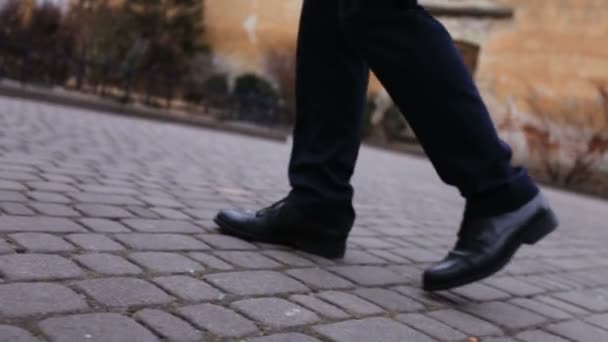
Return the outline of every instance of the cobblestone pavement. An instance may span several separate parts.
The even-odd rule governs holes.
[[[442,257],[454,241],[462,203],[456,192],[440,183],[428,161],[364,147],[354,181],[357,190],[356,203],[359,215],[345,260],[334,262],[270,245],[248,243],[217,234],[212,218],[219,208],[238,206],[255,209],[278,199],[288,190],[286,173],[289,145],[193,128],[157,123],[0,97],[0,341],[234,341],[270,342],[355,341],[464,341],[473,336],[488,342],[608,341],[608,205],[601,201],[552,190],[546,192],[563,220],[561,230],[535,247],[525,247],[506,270],[482,283],[432,296],[419,291],[421,269]]]

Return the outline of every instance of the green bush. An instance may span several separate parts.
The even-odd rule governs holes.
[[[237,112],[237,118],[241,120],[265,124],[277,124],[277,115],[279,104],[279,95],[270,82],[254,74],[246,74],[236,78],[235,85],[232,95],[238,107]]]

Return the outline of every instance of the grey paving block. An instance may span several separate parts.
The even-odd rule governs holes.
[[[158,287],[144,280],[135,278],[121,278],[117,277],[115,278],[92,279],[76,282],[75,285],[98,302],[106,306],[113,307],[125,307],[143,305],[165,304],[171,302],[175,299],[168,295]]]
[[[280,298],[256,298],[252,299],[246,299],[232,303],[232,307],[249,317],[257,321],[276,329],[280,329],[305,325],[316,323],[320,320],[316,314],[296,304]]]
[[[114,313],[95,313],[52,318],[41,321],[39,325],[43,333],[53,341],[84,341],[107,342],[156,342],[160,340],[148,330],[130,318]]]
[[[132,234],[119,234],[115,235],[116,239],[131,248],[137,250],[168,251],[185,251],[208,250],[210,247],[188,235],[176,234],[150,234],[134,233]]]
[[[301,281],[311,287],[317,289],[345,289],[354,287],[353,283],[343,278],[320,268],[308,268],[304,269],[297,269],[289,270],[285,273]]]
[[[568,339],[579,342],[587,342],[608,341],[608,330],[601,329],[595,326],[579,321],[570,321],[551,325],[550,325],[545,328],[549,332]]]
[[[269,336],[262,337],[249,339],[246,341],[251,342],[319,342],[321,341],[310,336],[299,333],[286,333],[284,334],[277,334]]]
[[[269,269],[278,268],[282,266],[281,264],[277,262],[272,259],[267,257],[262,254],[256,252],[242,251],[224,251],[220,252],[216,252],[215,255],[229,263],[241,268],[250,269]]]
[[[309,289],[301,283],[280,273],[271,271],[246,271],[240,272],[219,273],[207,275],[205,279],[214,285],[226,291],[234,294],[247,296],[252,295],[272,295],[299,292],[307,292]]]
[[[487,320],[497,325],[504,326],[511,329],[522,329],[538,325],[547,322],[548,319],[525,309],[503,302],[487,302],[487,303],[467,305],[464,310],[478,317],[482,317]]]
[[[414,313],[402,314],[395,317],[395,319],[400,321],[411,327],[437,339],[441,341],[455,341],[464,340],[468,337],[462,333],[439,321],[422,314]]]
[[[202,333],[183,320],[162,310],[149,309],[145,309],[138,312],[134,315],[134,318],[142,322],[164,338],[168,340],[177,342],[200,341],[202,340]]]
[[[463,312],[452,309],[444,309],[446,310],[433,311],[428,313],[429,316],[445,324],[472,336],[482,336],[502,334],[502,329],[489,322],[470,315]]]
[[[127,219],[122,221],[125,224],[132,229],[139,232],[156,233],[198,233],[202,232],[202,229],[187,221],[173,220],[147,219]]]
[[[14,283],[10,284],[0,285],[0,313],[5,317],[19,317],[69,312],[87,309],[89,308],[83,297],[66,287],[58,284],[46,283]]]
[[[24,247],[29,252],[41,252],[45,253],[60,252],[68,252],[76,250],[75,246],[69,243],[60,237],[45,233],[15,233],[8,236],[18,244]]]
[[[79,220],[80,223],[89,229],[95,232],[102,233],[115,233],[130,232],[130,230],[126,227],[120,223],[116,221],[106,219],[92,218],[84,218]]]
[[[170,293],[184,300],[193,302],[215,300],[223,299],[224,295],[222,292],[214,288],[202,281],[188,276],[167,276],[165,277],[158,277],[153,279],[154,283],[155,283]]]
[[[142,269],[134,264],[119,256],[110,254],[96,253],[94,254],[88,254],[78,255],[74,257],[76,261],[91,270],[99,274],[119,276],[122,275],[134,275],[143,273]]]
[[[164,273],[193,273],[205,270],[200,264],[190,259],[176,253],[158,252],[138,252],[129,254],[130,259],[139,265],[153,272]]]
[[[397,342],[409,341],[426,342],[436,341],[435,340],[421,333],[395,321],[384,318],[366,318],[368,319],[354,320],[318,326],[313,327],[316,332],[335,342],[370,341]]]
[[[289,299],[294,302],[299,304],[325,317],[332,319],[345,319],[350,317],[350,315],[335,306],[324,301],[311,295],[292,295]]]
[[[354,295],[348,293],[335,291],[326,291],[317,294],[318,297],[339,307],[348,312],[359,315],[371,315],[384,313],[384,309],[374,304],[364,300]]]
[[[365,286],[382,286],[398,284],[407,282],[408,280],[389,270],[385,267],[377,266],[339,266],[337,267],[331,267],[330,270],[340,275],[357,284]]]
[[[369,288],[365,289],[359,289],[354,291],[353,293],[364,299],[377,305],[387,310],[397,312],[407,312],[416,311],[424,309],[424,306],[418,302],[401,295],[394,291],[376,288]]]
[[[183,307],[178,310],[180,314],[200,328],[207,330],[216,335],[223,337],[240,337],[256,333],[258,329],[255,324],[241,315],[233,311],[220,306],[209,304],[198,305]]]
[[[58,233],[81,232],[85,231],[85,229],[76,223],[70,220],[64,218],[44,217],[7,216],[0,216],[0,232],[45,232]]]
[[[74,244],[85,250],[91,251],[104,252],[114,252],[121,251],[125,249],[123,246],[106,236],[101,234],[91,234],[87,233],[85,234],[82,233],[78,234],[69,234],[66,238]]]
[[[4,325],[0,325],[0,340],[8,342],[39,342],[40,340],[36,338],[29,332],[23,329],[14,326]]]
[[[193,252],[188,254],[189,257],[199,262],[208,268],[213,269],[224,271],[228,271],[234,269],[233,266],[218,258],[210,254],[197,252]]]
[[[77,278],[84,275],[83,271],[72,261],[58,255],[46,254],[17,254],[15,255],[4,255],[0,256],[0,271],[7,279],[20,281],[25,280],[41,280],[64,279]]]

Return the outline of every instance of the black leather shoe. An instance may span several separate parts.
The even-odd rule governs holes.
[[[238,237],[245,240],[286,245],[313,254],[332,259],[342,258],[345,253],[347,235],[340,230],[317,223],[309,216],[293,205],[288,200],[284,199],[267,208],[255,212],[236,210],[223,210],[213,219],[223,233]]]
[[[490,276],[502,269],[510,260],[522,244],[535,244],[555,230],[558,225],[558,220],[543,196],[539,194],[522,207],[514,211],[494,217],[473,219],[464,219],[461,228],[458,241],[455,247],[444,260],[424,272],[423,279],[423,289],[429,291],[446,290],[472,283]]]

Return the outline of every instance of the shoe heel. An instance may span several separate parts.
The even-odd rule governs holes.
[[[526,233],[523,239],[524,244],[533,245],[537,243],[554,231],[558,226],[559,222],[554,212],[550,209],[547,209],[542,212],[536,215],[526,229]]]
[[[330,259],[339,259],[344,257],[346,249],[346,241],[326,241],[317,239],[311,240],[302,240],[292,243],[295,248],[308,253],[321,256]]]

